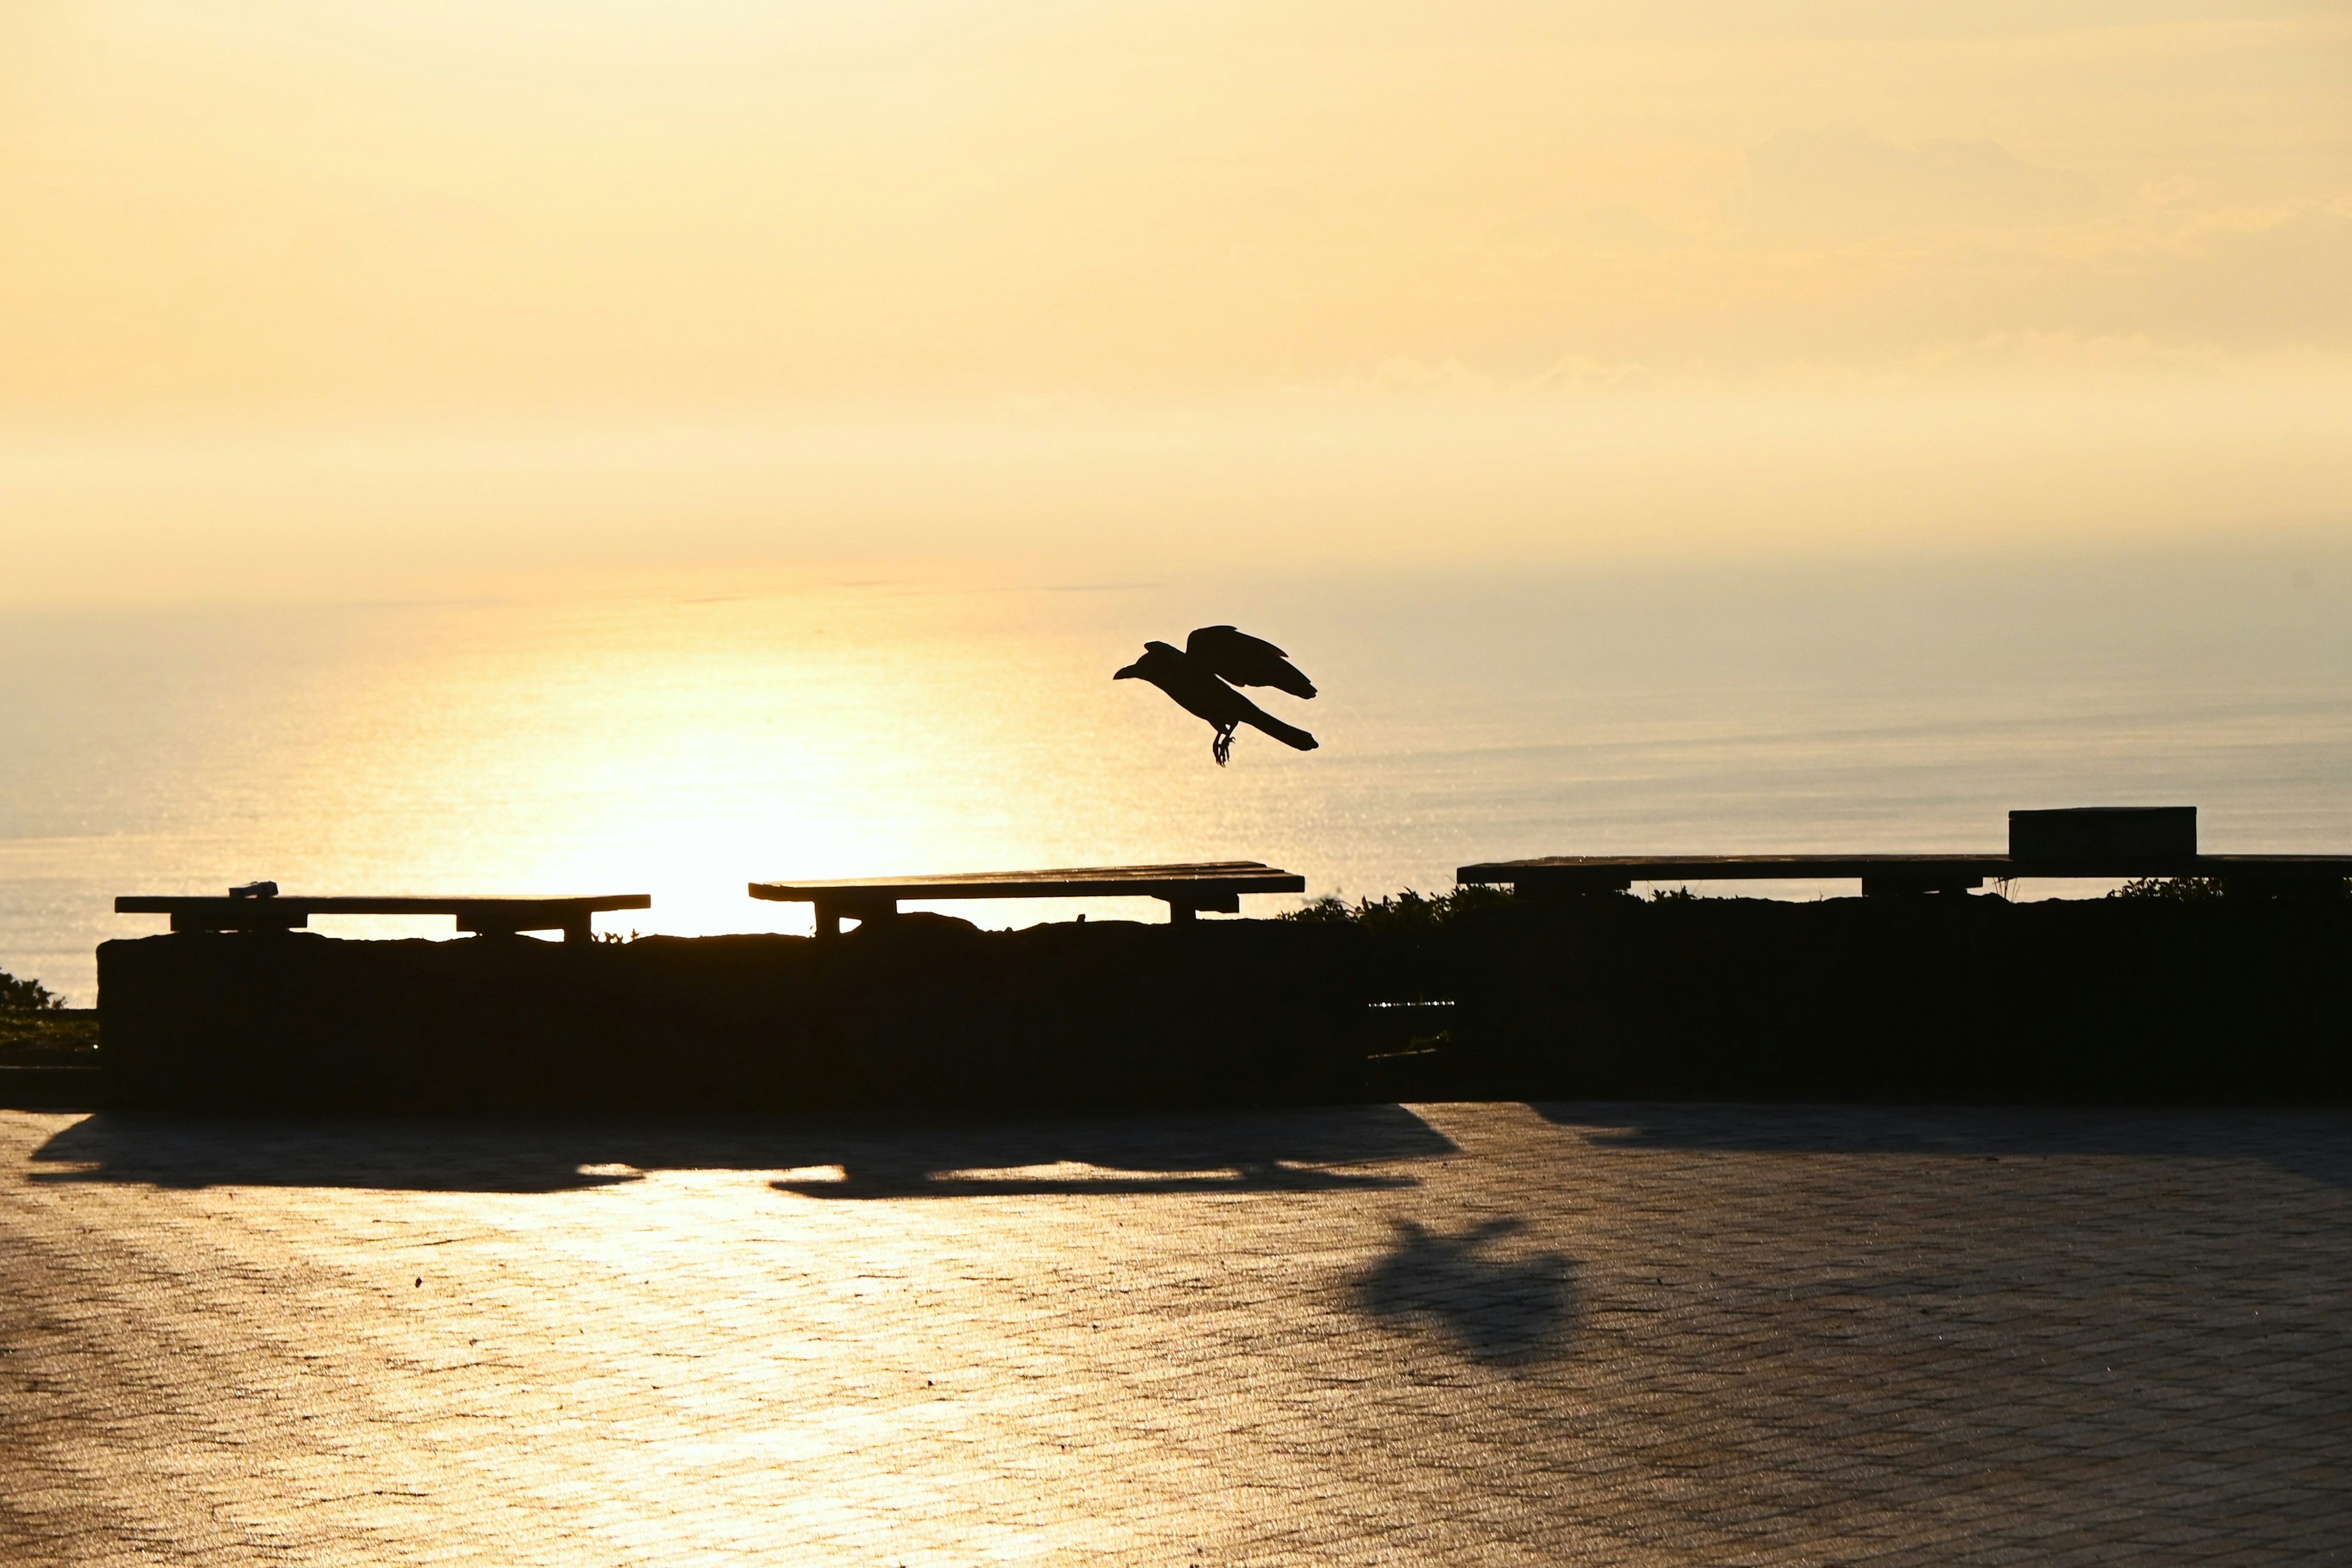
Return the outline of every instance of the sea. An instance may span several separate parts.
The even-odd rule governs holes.
[[[118,894],[215,892],[263,878],[310,893],[649,893],[653,908],[600,919],[612,934],[808,930],[806,909],[751,900],[751,880],[1250,858],[1301,872],[1310,898],[1446,889],[1465,861],[1570,853],[2000,850],[2012,807],[2191,804],[2209,851],[2352,851],[2352,550],[2307,532],[2189,543],[1967,555],[1467,566],[1452,570],[1071,577],[1043,565],[753,569],[674,579],[543,585],[443,601],[27,610],[0,616],[0,967],[90,1005],[98,943],[163,930],[161,918],[112,914]],[[1281,644],[1321,688],[1312,701],[1265,691],[1263,704],[1320,739],[1305,753],[1244,729],[1225,768],[1212,761],[1210,731],[1145,684],[1110,679],[1145,643],[1226,622]],[[934,905],[989,927],[1071,917],[1164,919],[1157,904],[1092,900]],[[327,934],[449,936],[448,920],[320,919]],[[1780,883],[1738,890],[1795,899],[1851,893],[1845,885]],[[2017,885],[2015,897],[2096,896],[2104,883]]]

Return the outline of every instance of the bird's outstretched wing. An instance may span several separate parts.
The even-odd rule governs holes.
[[[1289,661],[1284,651],[1271,643],[1241,632],[1230,625],[1197,628],[1187,637],[1186,657],[1202,660],[1216,675],[1237,686],[1270,686],[1299,697],[1312,699],[1318,690],[1309,679]]]

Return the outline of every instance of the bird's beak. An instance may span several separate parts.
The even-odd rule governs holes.
[[[1139,677],[1139,665],[1130,665],[1118,670],[1113,677],[1115,680]]]

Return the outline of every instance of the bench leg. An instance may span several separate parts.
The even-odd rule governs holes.
[[[577,920],[562,927],[562,940],[566,942],[576,942],[586,943],[593,941],[591,917],[582,916]]]
[[[1192,923],[1197,920],[1197,910],[1191,904],[1170,900],[1170,923]]]
[[[898,913],[896,901],[886,903],[871,903],[845,905],[824,902],[815,903],[815,934],[821,938],[838,937],[841,933],[841,921],[845,918],[856,921],[861,924],[890,919]]]

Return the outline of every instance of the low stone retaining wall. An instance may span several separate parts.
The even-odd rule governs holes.
[[[2352,1100],[2352,902],[2284,900],[2007,901],[1988,896],[1819,900],[1581,899],[1478,911],[1451,939],[1460,1025],[1422,1075],[1470,1097],[1874,1099],[2221,1103]]]
[[[757,934],[584,945],[487,937],[450,942],[337,941],[310,934],[166,935],[100,947],[104,1085],[111,1104],[155,1109],[594,1111],[1176,1107],[1411,1099],[1656,1098],[2264,1103],[2352,1102],[2352,904],[2284,900],[2044,902],[1939,897],[1814,901],[1597,898],[1498,904],[1398,946],[1357,925],[1230,921],[1173,926],[1103,922],[986,932],[942,917],[911,915],[826,942]],[[1377,1008],[1369,1003],[1450,994],[1454,1005]]]
[[[309,934],[180,934],[105,943],[99,952],[105,1069],[111,1103],[143,1108],[605,1110],[1222,1105],[1344,1100],[1359,1095],[1362,1054],[1355,932],[1253,921],[1158,926],[1104,921],[989,932],[945,918],[910,915],[825,942],[774,935],[644,939],[625,944],[557,944],[509,937],[440,942],[339,941]]]

